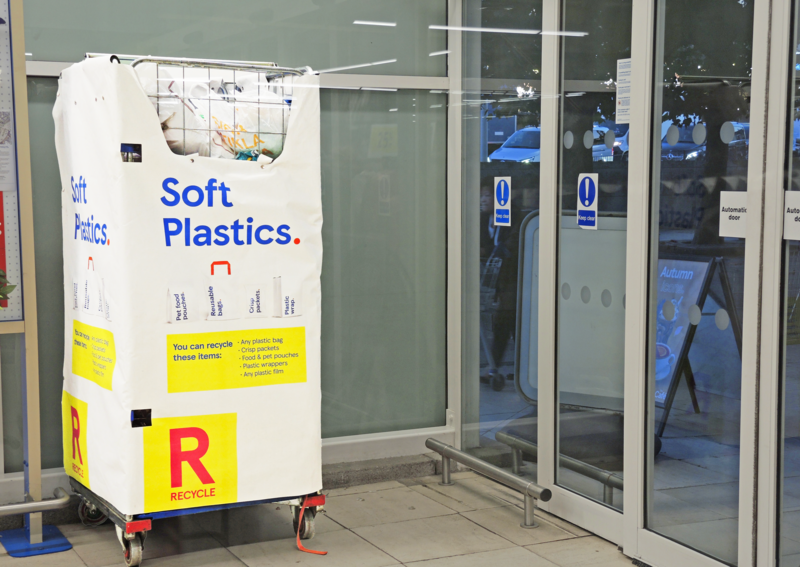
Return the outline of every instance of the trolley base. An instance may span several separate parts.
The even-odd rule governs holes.
[[[72,548],[72,544],[67,540],[56,526],[50,525],[43,525],[43,543],[31,544],[29,538],[26,528],[0,531],[0,541],[7,552],[9,556],[17,558],[48,554],[66,551]]]
[[[131,567],[141,565],[147,534],[152,528],[152,520],[270,503],[279,503],[288,506],[292,513],[294,530],[299,539],[311,539],[315,533],[315,515],[324,510],[325,496],[319,493],[299,496],[228,504],[131,515],[123,514],[108,502],[72,478],[70,478],[70,486],[82,499],[78,513],[85,525],[99,525],[109,519],[115,526],[117,536],[122,547],[126,567]],[[300,519],[300,512],[305,502],[305,515]]]

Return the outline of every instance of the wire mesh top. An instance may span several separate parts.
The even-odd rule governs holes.
[[[279,67],[272,63],[130,56],[119,55],[111,57],[130,63],[137,73],[145,91],[156,111],[168,145],[175,154],[265,162],[269,163],[282,154],[292,102],[295,77],[303,75],[303,70]],[[98,54],[86,54],[89,58]]]

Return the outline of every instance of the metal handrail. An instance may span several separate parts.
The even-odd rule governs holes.
[[[69,504],[70,496],[63,488],[59,487],[54,490],[54,499],[30,502],[17,503],[0,506],[0,517],[21,514],[25,514],[48,511],[64,508]]]
[[[521,493],[524,500],[524,522],[520,525],[524,528],[532,528],[537,527],[534,516],[535,500],[549,501],[552,496],[551,491],[527,479],[518,476],[433,438],[428,438],[425,443],[426,447],[442,455],[442,485],[452,485],[450,461],[453,460],[466,466],[471,469]]]
[[[603,502],[611,506],[613,498],[613,489],[623,490],[623,478],[613,473],[562,454],[558,457],[560,466],[599,482],[604,486]],[[521,453],[526,453],[538,458],[538,446],[534,443],[506,432],[500,431],[495,434],[495,438],[512,449],[512,471],[518,474],[521,464]]]

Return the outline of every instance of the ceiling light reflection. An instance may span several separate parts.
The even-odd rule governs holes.
[[[339,71],[380,65],[393,63],[397,62],[397,59],[390,59],[392,60],[387,60],[375,62],[353,65],[334,68],[317,71],[317,74],[327,73]]]
[[[429,25],[429,29],[434,30],[459,31],[491,33],[505,33],[518,34],[535,35],[541,33],[541,30],[512,29],[506,28],[469,27],[463,26],[430,25]]]
[[[450,53],[452,51],[448,50],[445,50],[441,51],[433,52],[429,53],[430,58],[431,57],[441,55],[445,55]]]
[[[547,31],[531,29],[496,28],[480,27],[457,26],[435,25],[429,25],[429,29],[434,30],[457,31],[485,33],[503,33],[512,34],[535,35],[550,35],[576,37],[583,37],[589,35],[588,32],[572,31]]]
[[[397,26],[396,22],[389,22],[373,21],[355,20],[352,24],[359,25],[369,25],[374,26],[393,27]]]

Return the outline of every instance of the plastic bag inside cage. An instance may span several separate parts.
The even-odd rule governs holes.
[[[256,71],[187,67],[156,63],[142,63],[135,67],[146,94],[157,112],[163,133],[170,149],[177,154],[230,159],[272,161],[282,154],[293,94],[293,75],[275,75]]]

